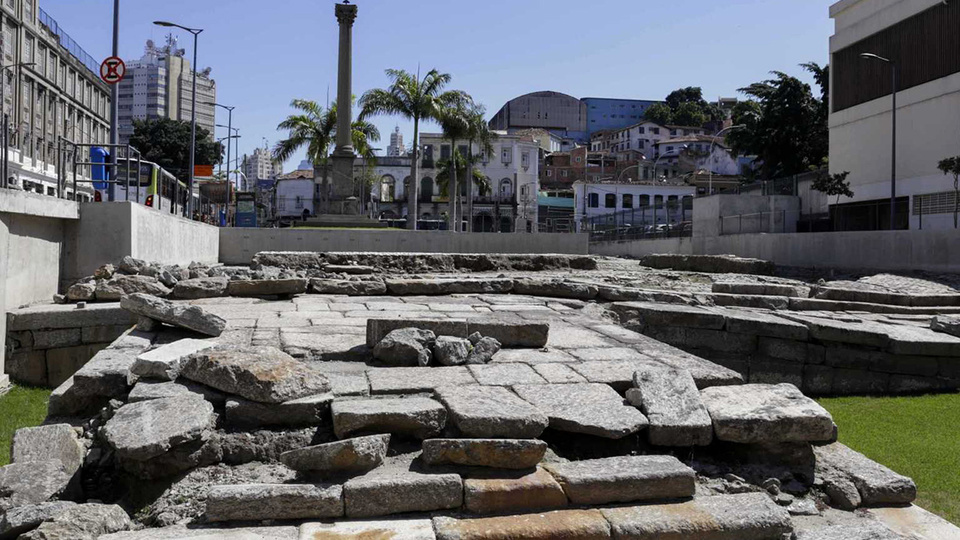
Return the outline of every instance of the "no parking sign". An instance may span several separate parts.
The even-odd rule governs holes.
[[[100,75],[102,80],[109,84],[115,84],[120,82],[124,77],[126,68],[123,60],[117,57],[109,57],[100,64]]]

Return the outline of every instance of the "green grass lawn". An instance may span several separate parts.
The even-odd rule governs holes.
[[[47,410],[47,403],[51,390],[14,386],[6,395],[0,396],[0,466],[8,464],[10,459],[10,447],[13,435],[17,429],[24,427],[37,426],[45,419]]]
[[[839,429],[839,438],[841,442],[899,473],[913,478],[918,487],[918,505],[960,526],[960,393],[911,397],[852,397],[821,399],[820,403],[832,414]]]

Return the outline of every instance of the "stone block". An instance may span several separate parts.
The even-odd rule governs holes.
[[[557,479],[572,504],[591,505],[692,497],[695,491],[695,472],[672,456],[621,456],[561,463],[548,463],[543,466]]]
[[[38,528],[21,536],[22,540],[80,539],[84,540],[98,538],[105,534],[129,530],[132,524],[128,515],[120,506],[113,504],[84,503],[68,507],[51,519],[40,524]]]
[[[465,338],[469,335],[466,320],[456,319],[393,319],[371,318],[366,320],[366,343],[368,347],[374,347],[391,331],[403,328],[413,328],[430,331],[437,335],[442,335]]]
[[[798,284],[787,284],[760,282],[715,282],[712,286],[712,292],[719,293],[794,297],[805,298],[809,296],[810,290],[809,286]]]
[[[130,368],[136,359],[136,349],[108,349],[101,350],[72,376],[76,384],[85,394],[111,398],[121,398],[126,395],[135,378],[130,372]]]
[[[362,476],[350,479],[343,486],[343,491],[346,514],[348,518],[364,518],[411,512],[428,512],[458,508],[463,504],[463,488],[460,476],[456,474],[425,474],[408,470],[400,467],[381,467]]]
[[[307,280],[302,278],[289,278],[285,279],[245,280],[229,281],[226,292],[230,296],[252,297],[261,296],[270,296],[279,295],[286,296],[306,293],[307,287]]]
[[[701,391],[701,397],[713,421],[715,436],[717,440],[739,443],[768,443],[830,441],[834,438],[835,427],[829,413],[814,401],[804,396],[795,386],[788,384],[770,385],[751,384],[737,386],[708,388]]]
[[[464,509],[468,512],[479,514],[490,514],[497,513],[514,514],[563,508],[567,506],[567,498],[559,484],[551,474],[541,468],[537,468],[532,472],[522,472],[510,473],[502,471],[492,471],[488,473],[472,473],[469,478],[464,478]]]
[[[203,432],[212,428],[215,422],[213,406],[207,401],[191,396],[181,396],[147,401],[125,405],[104,425],[103,434],[106,440],[122,460],[145,461],[163,454],[178,445],[200,439]]]
[[[542,348],[548,343],[550,332],[550,325],[542,322],[511,322],[482,319],[469,319],[468,324],[468,335],[478,331],[483,337],[490,337],[500,342],[502,347],[513,348]]]
[[[562,363],[573,363],[579,361],[565,350],[555,349],[502,349],[492,358],[491,363],[522,363],[534,365],[539,364]]]
[[[788,383],[801,388],[803,384],[803,373],[804,365],[796,362],[779,360],[760,356],[754,356],[749,361],[749,382],[753,384],[771,384]]]
[[[534,364],[532,367],[536,373],[549,383],[557,384],[570,383],[578,383],[587,382],[586,378],[581,375],[566,364],[558,363],[544,363],[542,364]]]
[[[210,341],[187,338],[163,345],[155,349],[140,354],[130,368],[131,373],[138,376],[170,381],[175,380],[179,377],[182,360],[192,354],[212,347],[217,344]]]
[[[789,536],[793,528],[788,511],[774,503],[767,494],[757,493],[703,497],[677,504],[652,505],[604,509],[600,511],[610,523],[614,538],[628,540],[660,540],[669,538],[699,540],[777,540]]]
[[[817,396],[829,395],[833,390],[834,368],[828,366],[816,365],[807,365],[803,367],[803,384],[801,388],[804,393]]]
[[[782,339],[770,337],[759,337],[757,354],[767,357],[801,363],[819,363],[814,361],[816,358],[811,359],[811,355],[809,351],[810,344],[806,342],[786,339]]]
[[[216,337],[222,333],[226,325],[226,320],[216,314],[205,311],[201,306],[175,303],[145,294],[131,294],[121,299],[121,307],[126,310],[136,315],[156,320],[171,325],[188,329],[202,334]]]
[[[225,394],[211,388],[185,380],[178,382],[171,381],[139,380],[132,389],[127,399],[128,403],[135,403],[148,400],[182,396],[184,395],[200,397],[207,400],[217,408],[223,407],[226,403],[227,398]]]
[[[615,390],[624,391],[632,385],[635,372],[642,370],[663,368],[664,364],[638,353],[637,359],[633,360],[590,361],[571,365],[572,369],[584,377],[588,382],[606,384],[612,386]]]
[[[46,351],[20,351],[7,356],[7,360],[4,370],[15,382],[26,385],[42,387],[49,386],[46,359]]]
[[[431,392],[437,388],[445,386],[460,386],[477,385],[476,380],[465,366],[451,366],[447,367],[409,367],[372,369],[367,372],[367,376],[370,383],[371,394],[375,395],[390,394],[410,394],[426,392]]]
[[[514,287],[514,280],[507,278],[492,278],[438,279],[389,279],[385,280],[387,288],[391,294],[403,296],[408,295],[435,295],[458,294],[502,294],[510,292]]]
[[[57,460],[61,461],[66,472],[71,475],[81,468],[86,451],[73,427],[68,424],[51,424],[38,427],[29,427],[18,429],[14,434],[11,446],[11,463],[18,463]]]
[[[304,523],[300,528],[300,538],[314,540],[436,540],[431,519],[402,519],[340,521],[328,523]]]
[[[220,297],[226,294],[229,281],[228,277],[203,277],[178,281],[174,286],[172,292],[172,297],[176,299],[186,299],[190,300]]]
[[[225,424],[232,428],[297,427],[319,426],[324,423],[334,397],[332,393],[324,393],[313,396],[309,396],[277,404],[256,402],[236,397],[227,398],[225,413]]]
[[[833,374],[833,383],[831,389],[832,395],[861,395],[865,394],[880,395],[886,393],[889,387],[890,375],[886,373],[853,369],[835,368]]]
[[[835,443],[823,446],[814,446],[817,463],[817,476],[826,480],[838,475],[847,479],[855,485],[860,495],[863,505],[870,506],[909,504],[915,500],[917,493],[916,485],[912,480],[893,471],[840,443]]]
[[[13,463],[0,468],[0,509],[4,510],[15,507],[27,505],[34,505],[54,500],[66,491],[73,474],[66,471],[62,462],[57,459],[53,460]]]
[[[441,433],[446,424],[447,414],[446,409],[439,403],[433,399],[418,397],[392,398],[366,399],[335,401],[331,406],[334,431],[340,439],[356,434],[371,433],[389,433],[399,437],[422,439],[433,437]]]
[[[634,374],[634,388],[627,391],[627,399],[644,413],[649,420],[648,437],[651,444],[659,446],[708,446],[712,440],[713,428],[711,419],[701,400],[699,391],[691,375],[687,372],[664,367],[639,370]]]
[[[437,517],[433,519],[437,540],[557,540],[561,539],[580,540],[610,540],[610,527],[599,510],[560,510],[548,512],[495,517],[460,519],[445,517]]]
[[[36,504],[23,506],[7,509],[0,517],[0,539],[6,540],[18,538],[20,535],[36,528],[43,522],[52,519],[77,503],[68,501],[52,501]]]
[[[535,467],[542,459],[548,446],[542,441],[530,439],[428,439],[422,443],[422,460],[429,465],[450,465],[486,467],[502,469],[529,469]]]
[[[555,430],[587,434],[612,439],[620,439],[641,430],[648,425],[648,420],[638,409],[624,403],[624,399],[610,387],[603,384],[576,384],[518,385],[513,388],[516,393],[548,417],[550,428]]]
[[[83,343],[87,344],[92,343],[108,343],[112,342],[121,336],[130,328],[130,324],[123,324],[121,325],[113,325],[87,326],[82,328],[81,338]]]
[[[212,486],[207,495],[205,517],[209,522],[309,519],[333,518],[342,516],[344,510],[341,486],[282,484],[242,484]]]
[[[281,454],[280,461],[292,469],[298,471],[309,471],[326,477],[365,473],[381,465],[386,455],[391,435],[373,435],[342,440],[288,451]]]
[[[535,372],[529,365],[516,363],[512,364],[505,363],[503,364],[473,365],[468,366],[468,369],[480,385],[495,386],[512,386],[518,384],[544,384],[548,382]]]
[[[454,386],[452,387],[441,387],[436,390],[436,395],[439,400],[448,410],[451,422],[464,436],[480,438],[509,438],[522,439],[538,437],[548,425],[547,417],[534,407],[506,388],[494,386]]]
[[[806,341],[809,336],[809,331],[805,325],[770,314],[761,312],[733,309],[723,309],[721,312],[726,320],[725,331],[734,333],[754,335],[800,341]]]
[[[90,304],[84,309],[76,309],[76,305],[69,304],[65,305],[43,305],[20,309],[8,313],[8,332],[42,329],[81,328],[89,326],[100,326],[125,324],[129,326],[135,323],[135,317],[115,304]]]
[[[62,328],[64,329],[46,330],[37,330],[33,331],[33,349],[40,350],[75,346],[81,344],[81,328]]]
[[[637,302],[621,302],[614,305],[614,310],[621,314],[621,319],[625,316],[629,319],[638,319],[646,325],[708,329],[719,330],[724,327],[725,321],[723,314],[708,309],[680,304],[672,304]]]
[[[545,297],[590,300],[596,298],[598,291],[597,286],[591,284],[559,279],[522,278],[515,280],[513,287],[514,294],[529,295]]]

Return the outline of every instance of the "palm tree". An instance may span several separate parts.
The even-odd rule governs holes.
[[[417,201],[419,194],[419,168],[420,164],[419,137],[419,125],[421,120],[436,119],[441,105],[463,100],[464,96],[460,91],[442,91],[450,82],[452,78],[449,74],[441,74],[434,68],[421,79],[419,73],[415,76],[403,70],[389,69],[385,72],[392,82],[388,88],[368,90],[360,99],[361,119],[371,116],[386,114],[397,114],[413,121],[414,125],[413,148],[410,188],[407,193],[408,203],[408,229],[417,230]]]
[[[474,104],[468,116],[468,152],[466,157],[467,169],[471,169],[474,161],[473,146],[476,142],[481,155],[492,156],[493,150],[492,141],[497,138],[496,133],[490,130],[489,125],[485,119],[485,106]],[[467,178],[467,209],[468,219],[467,232],[473,232],[473,196],[475,176],[471,174]],[[484,188],[481,184],[481,191],[489,191],[489,184]]]
[[[458,154],[456,140],[465,138],[469,131],[468,110],[465,103],[456,102],[441,107],[438,113],[438,121],[443,131],[443,135],[451,141],[451,161],[456,162]],[[454,167],[448,166],[450,187],[449,191],[448,230],[459,233],[461,220],[458,219],[457,204],[460,199],[460,192],[458,188],[457,170],[460,164]],[[466,170],[464,161],[464,171]]]
[[[274,159],[285,162],[302,147],[307,146],[307,157],[314,165],[314,178],[322,178],[321,187],[321,212],[327,212],[329,193],[328,165],[331,147],[335,144],[337,129],[337,111],[335,103],[324,110],[317,102],[309,100],[294,99],[290,106],[302,112],[290,116],[278,125],[278,130],[289,130],[289,137],[278,142],[273,149]],[[380,141],[380,134],[375,125],[357,118],[351,125],[352,144],[357,152],[366,159],[375,158],[370,142]]]
[[[459,177],[472,179],[478,190],[482,194],[488,193],[491,189],[491,184],[489,178],[485,176],[480,168],[473,167],[469,176],[467,174],[467,160],[460,152],[456,152],[452,159],[446,159],[440,160],[437,164],[438,171],[436,179],[441,196],[447,196],[450,191],[451,184],[450,180],[453,172]],[[451,165],[455,163],[455,171],[451,170]]]

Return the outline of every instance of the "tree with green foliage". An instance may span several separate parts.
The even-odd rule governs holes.
[[[467,117],[469,127],[467,136],[468,146],[468,153],[465,157],[467,170],[472,169],[475,159],[472,147],[476,144],[481,155],[489,158],[494,152],[492,142],[498,138],[497,134],[491,130],[489,124],[485,118],[485,106],[478,104],[473,104]],[[467,207],[466,212],[468,216],[467,227],[467,232],[473,232],[473,196],[475,184],[481,193],[490,192],[489,179],[484,177],[478,181],[475,175],[471,174],[467,176]],[[484,185],[483,181],[488,182]]]
[[[407,227],[412,230],[417,229],[420,161],[419,137],[420,121],[425,120],[436,120],[443,105],[463,100],[465,95],[457,91],[443,91],[452,80],[451,76],[433,69],[421,78],[404,70],[388,69],[385,73],[392,81],[390,86],[384,89],[373,89],[366,92],[360,99],[361,119],[371,116],[389,114],[400,115],[414,122],[414,134],[412,143],[413,157],[411,165],[410,188],[406,194],[408,202]]]
[[[443,136],[449,140],[451,145],[451,161],[459,154],[457,150],[457,141],[467,138],[469,130],[469,105],[473,103],[469,96],[464,95],[464,100],[458,100],[444,105],[439,108],[437,119],[441,127]],[[458,215],[457,206],[460,200],[460,191],[458,183],[457,167],[447,167],[448,181],[451,185],[448,198],[448,210],[447,217],[449,230],[453,232],[459,232],[461,219]],[[464,171],[466,171],[466,164],[464,160]]]
[[[167,118],[156,118],[154,119],[137,119],[133,121],[134,132],[130,139],[129,144],[140,152],[142,159],[156,163],[184,182],[189,176],[189,157],[191,133],[191,123]],[[214,165],[221,162],[224,149],[223,144],[213,141],[209,131],[198,125],[196,130],[195,163],[202,165]]]
[[[696,127],[700,127],[708,122],[723,120],[724,114],[717,106],[709,103],[702,97],[702,89],[698,87],[686,87],[675,90],[668,95],[663,103],[654,104],[645,111],[644,119],[662,125],[678,125]]]
[[[960,156],[953,156],[955,157],[946,158],[940,161],[937,166],[940,171],[945,175],[952,175],[954,179],[954,222],[955,228],[958,228],[958,213],[960,213]]]
[[[850,188],[850,183],[846,180],[850,173],[846,170],[845,172],[834,174],[829,174],[825,173],[818,175],[812,184],[812,189],[828,196],[837,196],[837,205],[841,196],[853,197],[854,193]]]
[[[646,109],[644,116],[645,120],[664,126],[672,123],[672,118],[673,112],[669,106],[663,103],[655,103]]]

